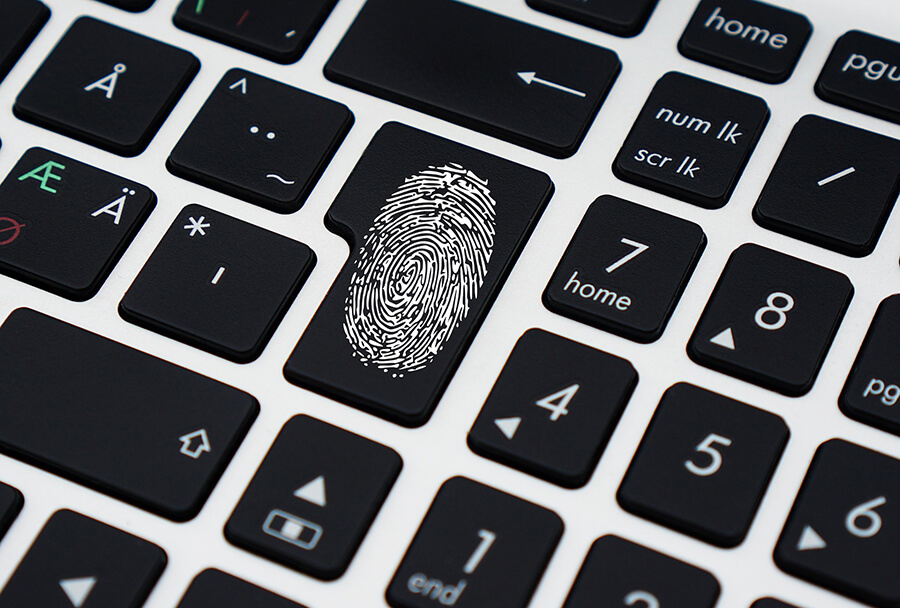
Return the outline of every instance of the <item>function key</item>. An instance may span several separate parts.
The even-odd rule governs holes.
[[[654,87],[613,164],[614,173],[622,180],[707,208],[720,208],[726,204],[769,118],[769,107],[761,98],[680,73],[672,72],[663,76]]]
[[[734,547],[744,539],[786,444],[789,433],[786,425],[778,416],[688,384],[678,384],[666,390],[617,494],[619,503],[630,511],[719,546]]]
[[[852,297],[853,287],[845,275],[787,255],[752,244],[745,244],[732,254],[700,319],[688,346],[688,354],[697,363],[790,396],[799,396],[810,390]]]
[[[629,37],[637,35],[642,31],[659,0],[526,0],[531,8],[618,36]]]
[[[678,44],[679,51],[686,57],[768,83],[778,83],[786,81],[790,76],[812,32],[812,26],[805,16],[768,4],[751,0],[701,0]]]
[[[473,608],[488,606],[495,608],[526,608],[563,531],[563,523],[555,513],[537,505],[465,478],[457,477],[444,482],[387,590],[387,602],[395,608],[433,608],[440,605]]]
[[[631,606],[635,608],[712,608],[716,603],[720,590],[718,582],[710,573],[642,546],[609,534],[596,540],[590,550],[563,608],[595,608],[599,606]]]
[[[32,148],[26,152],[0,186],[0,272],[73,300],[82,301],[95,295],[139,230],[155,205],[157,196],[145,186],[42,148]]]
[[[896,575],[896,565],[900,558],[900,461],[887,456],[841,440],[830,440],[819,447],[776,547],[774,557],[778,566],[786,572],[879,608],[893,608],[900,605],[900,579]]]
[[[188,52],[92,18],[82,17],[73,24],[17,98],[13,111],[20,118],[123,156],[136,156],[144,150],[199,69],[199,61]]]
[[[639,342],[650,342],[660,337],[706,245],[706,238],[701,228],[694,223],[611,196],[601,196],[591,205],[568,247],[543,295],[544,305],[552,311]]]
[[[36,0],[3,0],[0,10],[0,81],[2,81],[37,35],[49,18],[51,12],[44,4]]]
[[[303,608],[303,606],[240,579],[217,570],[208,569],[196,576],[182,599],[176,608],[249,608]]]
[[[851,31],[838,38],[815,85],[815,93],[825,101],[900,124],[900,90],[897,86],[900,81],[900,43],[860,31]]]
[[[108,607],[139,608],[143,604],[165,567],[167,560],[165,552],[154,544],[72,511],[62,510],[53,514],[21,562],[0,596],[0,608],[20,608],[26,606],[39,606],[43,608],[74,608]]]
[[[155,0],[99,0],[102,2],[132,12],[140,12],[148,9],[153,4]]]
[[[558,158],[574,155],[622,67],[614,52],[451,0],[368,0],[325,67],[325,75],[333,81],[457,123]],[[461,32],[465,39],[465,52],[460,52]]]
[[[873,251],[900,190],[900,141],[814,115],[802,117],[791,133],[753,211],[754,220],[762,226],[844,254],[858,257],[867,255]]]
[[[167,168],[174,174],[227,194],[281,213],[291,213],[299,209],[311,191],[353,123],[353,116],[346,106],[243,70],[234,69],[226,73],[183,135],[167,160]]]
[[[24,501],[22,494],[16,489],[0,482],[0,538],[2,538],[13,522],[22,508]]]
[[[403,460],[392,449],[307,416],[295,416],[285,425],[227,523],[225,533],[230,542],[288,566],[327,580],[336,579],[345,571],[400,472]]]
[[[628,361],[541,330],[533,329],[525,333],[515,346],[468,436],[468,444],[475,452],[566,487],[577,487],[587,482],[637,382],[637,373]]]

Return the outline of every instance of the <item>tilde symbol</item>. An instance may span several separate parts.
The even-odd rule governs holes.
[[[126,64],[119,63],[114,66],[112,73],[101,79],[89,85],[84,88],[85,91],[90,91],[94,89],[100,89],[106,91],[106,99],[112,99],[117,82],[118,75],[126,71]]]

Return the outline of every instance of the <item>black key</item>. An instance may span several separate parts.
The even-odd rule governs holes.
[[[337,0],[307,0],[300,2],[293,0],[268,0],[264,2],[254,2],[250,0],[182,0],[174,16],[175,25],[185,30],[280,63],[292,63],[300,59],[335,5]]]
[[[637,382],[637,373],[628,361],[541,330],[531,329],[519,339],[468,436],[468,444],[473,451],[565,487],[577,487],[585,484],[593,471]]]
[[[0,608],[23,608],[27,607],[56,608],[107,607],[140,608],[164,569],[167,561],[166,553],[157,546],[123,531],[69,510],[61,510],[53,514],[16,570],[0,596]]]
[[[564,524],[555,513],[537,505],[465,478],[455,476],[442,485],[387,590],[387,602],[395,608],[432,608],[438,605],[453,605],[459,608],[525,608],[562,534]]]
[[[399,474],[402,464],[400,456],[390,448],[307,416],[294,416],[283,428],[226,525],[225,534],[230,542],[288,566],[327,580],[335,579],[343,574]]]
[[[593,203],[575,234],[543,294],[544,305],[552,311],[639,342],[648,343],[660,337],[706,245],[706,238],[701,228],[694,223],[611,196],[602,196]]]
[[[900,43],[859,31],[850,31],[840,37],[835,44],[815,85],[815,93],[825,101],[900,124],[900,89],[896,86],[900,78]]]
[[[691,385],[682,383],[669,388],[663,396],[617,494],[618,501],[626,510],[722,547],[736,547],[745,537],[788,439],[788,428],[778,416]]]
[[[812,32],[812,27],[806,16],[768,4],[751,0],[701,0],[678,44],[679,51],[686,57],[768,83],[781,83],[789,78]]]
[[[820,445],[775,550],[775,562],[784,571],[858,600],[883,608],[892,608],[900,605],[900,579],[895,574],[900,553],[900,464],[898,460],[841,440],[832,440]]]
[[[404,425],[419,426],[428,419],[553,192],[553,184],[545,174],[398,123],[388,123],[376,134],[325,217],[328,227],[351,242],[351,255],[284,368],[286,379]]]
[[[306,245],[200,205],[189,205],[181,211],[119,304],[120,315],[129,321],[236,362],[249,362],[258,357],[315,265],[315,255]]]
[[[155,0],[99,0],[116,7],[133,12],[140,12],[148,9],[152,5]]]
[[[790,396],[799,396],[810,390],[854,292],[851,282],[842,274],[790,256],[752,244],[745,244],[731,255],[688,345],[688,354],[697,363]]]
[[[368,0],[325,67],[325,76],[334,81],[558,158],[572,156],[578,148],[621,68],[617,55],[611,51],[450,0]]]
[[[753,211],[754,220],[762,226],[844,254],[859,257],[867,255],[873,251],[900,190],[900,141],[814,115],[802,117],[791,133]]]
[[[599,606],[632,606],[639,608],[671,607],[676,608],[712,608],[715,604],[720,590],[718,582],[710,573],[642,546],[612,535],[599,538],[593,544],[563,608],[595,608]]]
[[[0,10],[0,81],[2,81],[37,35],[49,18],[50,12],[46,6],[36,0],[4,0]]]
[[[22,508],[24,501],[22,494],[14,488],[0,482],[0,538],[2,538],[13,522]]]
[[[209,569],[202,572],[194,579],[177,608],[249,608],[303,608],[302,606],[261,588],[217,570]]]
[[[750,608],[796,608],[796,607],[772,598],[766,598],[755,601]]]
[[[42,148],[32,148],[26,152],[0,186],[0,272],[73,300],[84,301],[96,294],[155,206],[157,196],[145,186]]]
[[[635,36],[641,32],[659,0],[527,0],[528,5],[532,8],[593,28],[620,36],[627,37]]]
[[[243,70],[234,69],[226,73],[169,156],[167,166],[172,173],[230,195],[281,213],[293,213],[303,204],[352,125],[354,116],[345,106]]]
[[[640,113],[613,165],[614,172],[618,178],[705,208],[720,208],[726,204],[768,120],[769,111],[765,101],[758,97],[679,73],[672,72],[663,76],[657,83]]]
[[[123,156],[136,156],[144,150],[199,69],[199,61],[190,53],[98,20],[83,16],[74,23],[19,95],[13,108],[17,117]]]
[[[185,521],[197,514],[258,412],[258,402],[248,394],[107,339],[25,308],[13,311],[0,328],[0,385],[4,386],[4,398],[0,405],[0,451],[177,521]]]

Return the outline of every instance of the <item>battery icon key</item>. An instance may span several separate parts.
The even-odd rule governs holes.
[[[319,525],[278,509],[274,509],[268,515],[262,528],[265,533],[286,542],[305,550],[313,550],[317,545],[323,533],[323,528]]]

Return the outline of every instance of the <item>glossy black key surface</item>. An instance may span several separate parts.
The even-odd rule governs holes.
[[[727,203],[769,118],[768,106],[761,98],[677,72],[669,72],[657,82],[626,139],[613,165],[614,172],[619,179],[707,208],[720,208]]]
[[[179,141],[167,160],[167,167],[172,173],[208,187],[281,213],[290,213],[299,210],[353,123],[353,115],[345,106],[270,79],[240,69],[233,69],[226,73]]]
[[[291,63],[297,61],[306,50],[338,0],[268,0],[264,2],[255,2],[251,0],[182,0],[174,16],[175,26],[188,31],[280,63]]]
[[[306,245],[248,223],[199,205],[189,205],[181,211],[121,301],[118,311],[126,320],[237,362],[248,362],[258,357],[315,265],[315,255]]]
[[[731,256],[704,311],[688,345],[688,354],[695,362],[789,396],[799,396],[810,390],[853,295],[853,286],[845,275],[751,243],[737,249]]]
[[[637,382],[637,373],[628,361],[539,329],[531,329],[520,338],[505,365],[468,436],[468,444],[473,451],[565,487],[577,487],[585,484],[593,471]]]
[[[398,123],[388,123],[376,134],[325,217],[327,227],[349,241],[351,255],[285,366],[286,379],[404,425],[419,426],[428,419],[553,192],[553,182],[543,173]]]
[[[442,485],[387,590],[387,602],[395,608],[430,608],[441,605],[452,605],[461,608],[526,608],[563,531],[563,523],[555,513],[537,505],[465,478],[455,476]]]
[[[818,116],[806,115],[796,124],[753,210],[754,220],[762,226],[844,254],[858,257],[872,253],[900,190],[900,141]]]
[[[738,545],[745,537],[788,439],[788,428],[778,416],[694,386],[682,383],[669,388],[663,396],[617,494],[618,501],[627,510],[719,546],[730,547]]]
[[[832,440],[820,445],[775,549],[775,562],[784,571],[855,599],[882,608],[894,608],[900,604],[900,579],[896,575],[896,565],[900,555],[900,461],[893,458],[841,440]]]
[[[720,590],[718,582],[710,573],[645,547],[611,535],[600,538],[593,544],[563,608],[596,608],[600,606],[618,606],[682,608],[712,608],[716,603]]]
[[[22,494],[16,489],[6,484],[0,483],[0,540],[13,522],[22,508],[24,501]]]
[[[50,16],[50,11],[44,4],[36,0],[3,0],[0,10],[0,81],[2,81],[37,35]]]
[[[225,534],[230,542],[288,566],[327,580],[338,578],[346,569],[400,472],[403,460],[392,449],[355,434],[306,416],[296,416],[286,423],[226,525]]]
[[[578,148],[622,66],[614,52],[451,0],[368,0],[325,67],[325,75],[331,80],[558,158],[571,156]]]
[[[658,0],[526,0],[530,7],[583,25],[625,37],[635,36],[642,31]]]
[[[99,0],[101,1],[125,10],[133,12],[140,12],[148,9],[153,4],[155,0]]]
[[[0,383],[5,387],[0,409],[0,451],[174,520],[183,522],[197,514],[260,409],[252,396],[198,374],[29,309],[14,310],[0,328]]]
[[[701,0],[678,44],[679,51],[686,57],[768,83],[778,83],[786,81],[790,76],[812,32],[812,26],[805,16],[773,5],[753,0]]]
[[[837,40],[815,84],[815,93],[825,101],[900,124],[900,87],[900,42],[883,38],[861,31],[849,31]]]
[[[199,61],[188,52],[92,18],[82,17],[73,24],[19,95],[13,108],[17,117],[123,156],[136,156],[144,150],[199,69]]]
[[[31,607],[52,608],[140,608],[166,566],[167,560],[165,552],[157,546],[121,530],[69,510],[61,510],[52,515],[0,594],[0,608],[22,608]]]
[[[208,569],[198,574],[176,608],[305,608],[298,604],[257,586],[218,570]]]
[[[0,272],[73,300],[82,301],[95,295],[155,206],[157,196],[145,186],[42,148],[32,148],[26,152],[0,185]]]
[[[650,342],[660,337],[706,245],[706,237],[699,225],[608,195],[599,198],[590,206],[543,294],[544,305],[552,311],[639,342]]]

